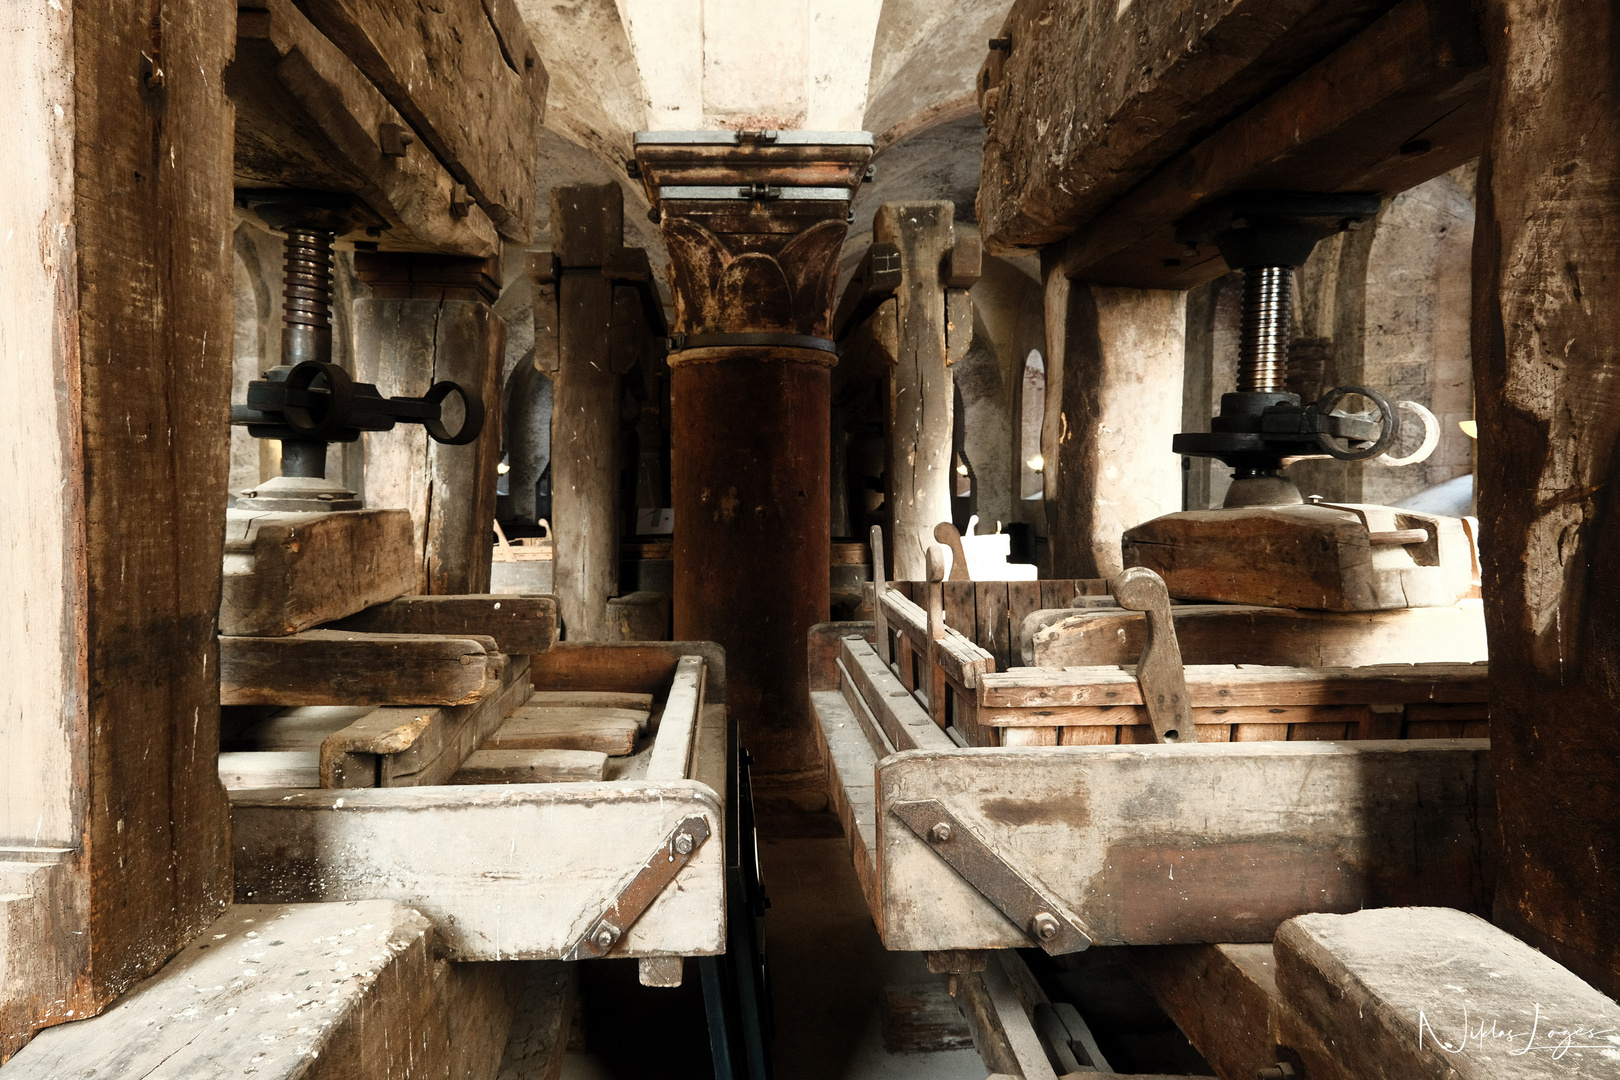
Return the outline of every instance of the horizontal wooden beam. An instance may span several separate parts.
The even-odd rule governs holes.
[[[445,957],[454,960],[560,959],[575,946],[639,869],[662,847],[682,820],[697,815],[707,819],[711,835],[614,947],[611,956],[719,954],[725,950],[724,815],[721,797],[700,782],[686,780],[603,785],[588,783],[364,789],[341,793],[277,791],[231,794],[237,901],[319,903],[387,898],[411,905],[434,922]]]
[[[363,71],[492,221],[504,239],[523,244],[531,240],[546,86],[545,70],[509,0],[295,0],[303,13]]]
[[[226,74],[226,87],[236,108],[234,171],[237,188],[291,187],[353,194],[376,215],[381,233],[367,233],[357,224],[355,238],[396,249],[429,251],[484,258],[496,254],[500,243],[494,224],[480,206],[457,203],[459,182],[412,131],[408,122],[358,68],[288,0],[246,0],[238,14],[236,55]]]
[[[363,610],[332,625],[331,629],[369,633],[422,634],[455,636],[470,635],[495,638],[500,652],[510,655],[532,655],[546,652],[557,640],[557,604],[554,596],[542,595],[505,595],[475,594],[406,596]]]
[[[987,126],[978,208],[985,244],[993,251],[1052,243],[1098,215],[1105,207],[1190,143],[1299,74],[1317,58],[1347,40],[1390,6],[1389,0],[1142,0],[1122,5],[1113,0],[1018,0],[1008,13],[992,62],[981,73],[980,95]]]
[[[477,701],[498,685],[505,661],[492,638],[391,634],[366,634],[319,630],[283,637],[220,637],[220,701],[222,705],[461,705]]]
[[[546,653],[533,656],[533,678],[537,691],[620,691],[647,694],[660,698],[667,696],[680,659],[689,655],[701,656],[705,665],[705,701],[718,704],[725,701],[725,649],[713,642],[639,642],[605,643],[564,641]]]
[[[1032,941],[886,807],[901,802],[938,799],[992,851],[1084,921],[1097,945],[1268,941],[1281,922],[1301,913],[1427,903],[1488,911],[1496,815],[1487,743],[1481,739],[1397,742],[1294,742],[1031,748],[975,748],[896,755],[878,764],[878,830],[884,942],[892,950],[1028,947]]]
[[[1189,289],[1227,273],[1227,265],[1211,245],[1191,247],[1175,238],[1174,223],[1207,201],[1242,190],[1369,191],[1391,195],[1444,173],[1478,156],[1484,146],[1488,62],[1476,13],[1466,0],[1406,0],[1301,76],[1188,151],[1171,160],[1065,241],[1062,257],[1065,274],[1094,282],[1145,288]]]

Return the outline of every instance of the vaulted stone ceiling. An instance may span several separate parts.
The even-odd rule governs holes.
[[[624,169],[636,130],[739,129],[872,130],[878,139],[877,180],[860,191],[848,251],[865,246],[876,205],[897,199],[946,198],[956,202],[958,221],[972,221],[983,136],[973,89],[989,38],[997,35],[1012,0],[516,0],[529,23],[551,78],[541,176],[543,189],[568,182],[619,182],[626,191],[627,242],[648,247],[657,260],[664,254],[655,228],[645,220],[646,200]],[[550,200],[541,198],[541,227],[545,229]]]

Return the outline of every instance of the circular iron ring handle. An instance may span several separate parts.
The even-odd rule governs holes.
[[[422,400],[439,407],[453,393],[460,397],[464,408],[464,418],[460,429],[453,437],[446,429],[439,414],[423,422],[428,434],[438,443],[449,445],[466,445],[476,440],[480,434],[484,423],[484,406],[482,400],[470,394],[460,385],[452,381],[442,381],[432,385]]]
[[[1382,422],[1382,433],[1376,441],[1361,449],[1352,449],[1338,444],[1337,437],[1325,432],[1316,433],[1318,444],[1331,456],[1340,460],[1363,460],[1380,455],[1394,443],[1399,434],[1400,426],[1399,415],[1394,405],[1381,393],[1366,387],[1350,386],[1334,388],[1315,404],[1314,409],[1320,414],[1327,415],[1344,398],[1351,395],[1360,395],[1369,399],[1378,407]]]
[[[283,385],[290,391],[308,392],[318,380],[324,379],[328,400],[318,416],[308,406],[284,404],[281,411],[288,425],[300,434],[314,440],[337,438],[348,426],[352,418],[355,395],[353,380],[345,370],[336,364],[313,360],[300,362],[289,372]]]

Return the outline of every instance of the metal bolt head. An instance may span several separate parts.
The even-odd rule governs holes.
[[[1036,936],[1042,941],[1049,941],[1056,937],[1060,930],[1060,926],[1056,918],[1048,912],[1040,912],[1033,918],[1033,926]]]
[[[593,937],[593,943],[601,950],[609,949],[617,940],[619,935],[617,930],[605,925],[598,928]]]
[[[682,832],[675,837],[673,843],[674,850],[679,854],[684,856],[690,854],[694,848],[694,844],[692,836],[686,832]]]
[[[930,831],[930,839],[936,843],[944,843],[950,840],[952,831],[950,824],[941,822],[934,825]]]

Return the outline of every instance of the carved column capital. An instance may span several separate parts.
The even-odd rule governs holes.
[[[846,235],[850,203],[874,151],[868,133],[748,132],[646,132],[637,135],[636,157],[654,215],[659,219],[671,259],[677,345],[688,349],[743,346],[831,351],[831,320],[841,248]]]

